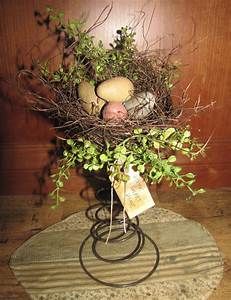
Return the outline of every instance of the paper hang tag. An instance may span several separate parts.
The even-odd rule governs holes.
[[[116,192],[130,219],[140,214],[146,210],[154,206],[155,204],[153,199],[150,193],[144,180],[139,174],[139,172],[135,172],[131,167],[127,173],[130,177],[127,182],[119,182],[115,181],[113,186]]]

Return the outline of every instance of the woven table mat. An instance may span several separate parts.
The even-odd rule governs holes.
[[[11,258],[10,265],[16,277],[25,288],[31,299],[49,300],[96,299],[135,299],[178,300],[182,299],[199,300],[207,299],[220,282],[223,274],[223,263],[221,255],[213,238],[200,224],[167,210],[159,208],[152,208],[140,217],[141,229],[156,242],[160,251],[160,262],[158,268],[152,276],[142,283],[132,287],[120,288],[109,288],[98,283],[89,278],[80,267],[78,255],[79,247],[82,241],[88,234],[92,223],[85,217],[84,212],[79,212],[33,236],[15,251]],[[136,258],[121,264],[110,264],[101,262],[95,258],[91,251],[91,240],[85,246],[84,259],[89,268],[101,279],[117,283],[132,281],[141,277],[150,269],[155,258],[155,253],[151,244],[146,240],[144,248]],[[116,257],[125,253],[136,244],[135,238],[125,243],[117,244],[103,244],[98,248],[105,257]]]

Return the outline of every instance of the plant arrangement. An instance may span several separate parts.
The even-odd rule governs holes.
[[[148,47],[142,51],[137,50],[135,39],[135,28],[126,26],[117,30],[115,38],[109,46],[105,47],[102,41],[96,41],[91,34],[92,30],[103,23],[109,15],[109,12],[102,21],[102,13],[91,27],[87,28],[85,19],[64,21],[63,13],[56,13],[53,9],[49,8],[45,17],[39,13],[35,13],[38,23],[46,26],[57,38],[57,44],[62,46],[60,57],[60,65],[54,70],[51,59],[44,63],[36,61],[36,66],[33,70],[24,68],[18,72],[18,80],[20,84],[29,94],[29,107],[41,112],[54,121],[55,127],[63,132],[62,144],[64,148],[57,172],[52,175],[55,186],[54,190],[50,194],[55,201],[54,208],[58,206],[64,199],[61,192],[65,182],[70,177],[70,169],[81,165],[85,169],[92,172],[105,170],[112,182],[126,182],[130,179],[127,170],[131,167],[143,177],[147,183],[160,183],[164,178],[177,188],[187,187],[193,195],[204,192],[204,189],[194,189],[195,175],[191,173],[184,173],[181,167],[176,164],[176,153],[179,152],[192,160],[204,154],[205,146],[192,136],[184,112],[184,106],[187,97],[184,93],[178,103],[172,103],[171,92],[177,80],[179,66],[172,61],[173,50],[168,53],[153,50]],[[40,89],[34,89],[34,82],[39,83]],[[194,108],[193,113],[199,110]]]

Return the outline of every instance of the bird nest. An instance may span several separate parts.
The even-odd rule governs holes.
[[[167,53],[163,51],[151,50],[147,47],[144,51],[138,51],[135,42],[135,33],[134,28],[126,27],[117,30],[115,39],[109,48],[105,48],[101,41],[96,43],[94,37],[90,35],[91,31],[97,24],[86,29],[83,20],[79,20],[64,22],[61,15],[50,9],[46,18],[36,11],[35,15],[40,25],[45,24],[50,31],[57,37],[57,47],[63,45],[61,53],[61,63],[54,71],[50,71],[51,60],[44,63],[36,62],[32,70],[23,68],[18,74],[18,80],[20,87],[26,89],[30,108],[42,112],[53,120],[56,128],[62,130],[66,139],[70,138],[74,140],[83,137],[103,147],[107,141],[112,145],[116,145],[126,138],[133,135],[134,129],[141,128],[144,132],[154,127],[164,128],[178,125],[185,99],[184,95],[176,107],[173,103],[170,94],[175,82],[178,69],[171,59],[175,49]],[[90,113],[84,109],[83,102],[79,94],[79,85],[83,82],[90,82],[97,98],[97,87],[103,82],[118,77],[126,78],[131,81],[134,88],[131,96],[135,102],[132,112],[127,114],[125,118],[113,118],[109,120],[104,120],[102,112],[106,104],[99,110],[98,114]],[[147,94],[151,95],[152,99],[147,99]]]
[[[141,54],[135,62],[140,73],[139,79],[134,85],[135,89],[134,94],[134,98],[142,92],[149,92],[155,95],[155,102],[150,109],[149,113],[141,118],[135,116],[148,105],[140,104],[134,112],[126,118],[121,120],[113,119],[106,122],[102,117],[102,112],[98,115],[92,115],[86,112],[83,107],[76,86],[71,84],[68,88],[63,88],[52,84],[47,80],[28,70],[22,70],[19,74],[21,80],[22,76],[26,76],[36,82],[36,87],[40,86],[40,93],[32,90],[30,86],[29,91],[30,97],[29,103],[32,109],[42,112],[55,122],[55,127],[62,130],[65,134],[66,138],[76,139],[82,136],[101,146],[107,141],[113,144],[121,142],[123,139],[132,135],[135,128],[141,128],[145,131],[157,126],[161,127],[176,126],[178,118],[180,114],[180,107],[174,108],[172,102],[169,91],[164,88],[162,83],[156,79],[156,68],[150,66],[148,71],[144,62],[147,62],[147,58],[144,59]],[[41,94],[41,90],[45,89],[49,96]],[[41,84],[44,88],[41,89]],[[38,79],[40,83],[38,86]]]

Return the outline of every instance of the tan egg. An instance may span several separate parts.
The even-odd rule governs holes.
[[[95,93],[95,88],[93,85],[86,81],[83,81],[79,84],[78,89],[78,93],[80,100],[80,102],[83,108],[88,114],[92,115],[96,115],[96,116],[100,114],[101,109],[105,103],[105,101],[97,97],[97,96]]]
[[[124,77],[116,77],[106,80],[99,85],[96,90],[96,94],[101,98],[109,102],[121,102],[121,103],[132,96],[134,88],[133,84],[128,78]]]
[[[114,120],[116,121],[119,120],[125,119],[127,116],[127,111],[123,105],[122,103],[110,102],[112,103],[108,103],[104,106],[102,114],[105,121]]]

